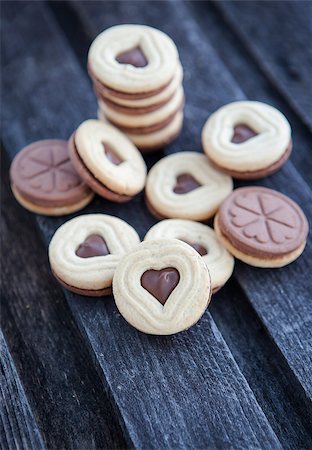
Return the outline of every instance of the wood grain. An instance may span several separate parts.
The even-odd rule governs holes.
[[[83,298],[66,293],[71,310],[89,346],[100,374],[109,389],[121,422],[130,442],[139,448],[237,447],[280,448],[280,444],[238,367],[208,311],[200,323],[189,332],[177,336],[165,338],[145,336],[134,330],[119,316],[111,299],[106,301]],[[23,12],[10,9],[14,23],[14,34],[7,31],[10,42],[4,73],[6,109],[4,116],[5,123],[15,125],[5,127],[4,139],[10,158],[28,141],[49,135],[53,137],[67,137],[80,121],[93,114],[95,102],[85,77],[58,29],[41,5],[26,2]],[[85,211],[103,211],[125,217],[143,235],[153,221],[142,205],[142,196],[122,209],[98,199]],[[56,227],[65,219],[51,219],[38,217],[38,223],[47,243]],[[191,120],[179,142],[193,142],[192,129],[198,126]],[[15,109],[20,93],[32,99],[26,108]],[[14,70],[18,64],[23,66],[23,73]],[[38,26],[35,31],[28,24],[38,22]],[[10,74],[15,72],[14,87]],[[178,150],[180,145],[176,143],[171,149]],[[35,39],[38,34],[45,39]],[[58,114],[62,110],[61,121]]]
[[[37,423],[33,415],[10,353],[1,329],[0,330],[0,448],[12,450],[18,449],[25,450],[42,450],[46,448]]]
[[[311,238],[309,241],[304,256],[287,268],[280,270],[257,270],[239,263],[235,275],[243,287],[250,301],[302,386],[303,391],[311,401],[312,372],[309,370],[311,354],[310,346],[311,336],[312,305],[310,301],[311,291],[309,261],[311,257]],[[114,10],[115,16],[131,18],[130,22],[136,20],[161,28],[171,36],[177,44],[185,72],[186,111],[185,132],[192,130],[193,142],[192,147],[188,146],[188,141],[182,144],[178,143],[180,149],[201,148],[197,143],[202,125],[210,114],[222,104],[232,101],[246,98],[242,89],[235,81],[214,50],[213,45],[198,26],[184,3],[177,8],[171,3],[167,4],[166,18],[174,14],[177,22],[182,24],[179,28],[175,27],[175,22],[163,21],[163,10],[159,12],[152,2],[147,12],[142,12],[139,4],[117,3],[109,9]],[[308,186],[302,179],[292,164],[288,161],[277,174],[255,183],[276,189],[288,195],[300,204],[310,220],[312,219],[311,203],[312,193]],[[111,16],[107,18],[105,12],[96,1],[74,5],[81,17],[86,21],[86,29],[93,27],[95,36],[102,28],[111,25]],[[297,332],[291,332],[290,321]],[[297,275],[300,274],[300,283],[297,284]],[[252,183],[236,183],[237,186]],[[286,292],[284,288],[286,283],[289,287]]]
[[[14,199],[10,188],[7,161],[3,158],[1,168],[1,249],[6,261],[2,265],[1,278],[2,290],[1,321],[12,356],[13,356],[33,412],[37,420],[48,447],[52,449],[61,448],[99,448],[104,441],[110,449],[125,447],[121,430],[113,413],[109,399],[95,370],[90,356],[86,350],[60,287],[55,283],[51,274],[45,248],[39,235],[34,216],[19,206]]]
[[[257,1],[249,2],[237,1],[233,2],[215,2],[221,10],[235,31],[236,35],[241,39],[246,47],[257,61],[258,65],[273,83],[275,87],[287,100],[297,112],[312,131],[312,108],[310,95],[312,88],[311,72],[312,62],[312,48],[309,44],[312,39],[312,3],[308,1],[299,2],[295,1],[281,2],[270,1],[266,2]]]

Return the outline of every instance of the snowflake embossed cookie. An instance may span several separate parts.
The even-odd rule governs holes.
[[[242,179],[256,179],[265,177],[277,171],[288,159],[292,149],[291,130],[290,125],[285,116],[275,108],[267,104],[255,101],[238,101],[223,106],[209,117],[202,131],[202,144],[206,154],[216,167],[235,178]]]
[[[145,333],[159,335],[170,335],[187,329],[196,323],[204,313],[210,301],[211,295],[211,282],[209,272],[203,260],[198,252],[185,243],[175,239],[161,239],[143,242],[132,251],[122,258],[117,266],[113,280],[113,293],[117,307],[122,316],[134,327]]]
[[[67,141],[50,139],[35,142],[27,146],[18,153],[11,164],[10,173],[11,187],[16,200],[25,208],[35,213],[53,216],[69,214],[78,211],[87,205],[93,199],[94,194],[78,175],[73,166],[69,158]]]
[[[308,222],[301,208],[292,200],[279,192],[266,188],[257,186],[236,189],[225,201],[220,208],[214,220],[214,228],[221,242],[234,256],[252,266],[272,268],[285,266],[299,257],[305,248],[308,231]]]

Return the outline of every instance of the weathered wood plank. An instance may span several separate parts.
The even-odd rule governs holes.
[[[125,444],[120,427],[114,414],[108,397],[96,372],[92,361],[82,341],[80,333],[73,321],[72,315],[59,286],[53,283],[45,249],[37,229],[34,216],[26,211],[14,200],[9,183],[8,165],[2,157],[1,172],[1,248],[3,259],[1,274],[2,289],[1,324],[25,390],[47,445],[48,449],[61,449],[124,448]]]
[[[183,135],[177,143],[178,149],[200,148],[199,140],[201,127],[207,117],[222,104],[245,97],[243,92],[219,58],[207,38],[196,24],[186,4],[181,4],[176,9],[174,2],[166,4],[160,11],[157,4],[149,3],[149,8],[142,10],[139,3],[122,3],[110,4],[109,13],[96,2],[73,3],[82,19],[87,21],[86,28],[93,29],[93,37],[102,29],[111,25],[117,17],[126,17],[129,22],[137,21],[158,27],[169,33],[177,43],[185,72],[186,110],[186,118]],[[250,301],[286,359],[291,369],[300,382],[305,393],[311,399],[312,387],[310,366],[311,356],[311,326],[309,327],[312,315],[310,297],[309,262],[312,251],[311,239],[310,238],[304,256],[287,268],[280,270],[260,271],[239,263],[235,275],[244,288]],[[311,191],[291,163],[287,162],[277,174],[257,183],[276,189],[288,194],[302,206],[308,217],[312,220],[311,203]],[[182,141],[185,132],[193,142],[191,147],[187,139]],[[300,292],[297,283],[297,273],[300,273]],[[290,320],[295,331],[291,333]],[[174,12],[175,20],[169,21]],[[287,295],[284,288],[287,279]],[[176,22],[181,25],[176,28]]]
[[[297,112],[312,131],[312,107],[311,102],[312,80],[311,76],[312,66],[312,48],[310,44],[312,40],[312,3],[308,1],[267,2],[257,1],[250,2],[234,1],[230,2],[216,2],[216,6],[220,8],[237,35],[257,60],[258,64],[278,89]]]
[[[210,315],[206,313],[202,321],[188,333],[166,338],[146,336],[134,330],[118,315],[112,300],[92,300],[65,293],[81,331],[87,336],[96,363],[110,390],[121,420],[130,441],[140,448],[187,448],[192,447],[279,448],[280,444],[257,403],[246,381],[240,372]],[[14,30],[9,28],[7,34],[10,38],[10,46],[3,72],[4,78],[6,107],[4,113],[5,130],[4,139],[10,158],[28,141],[42,137],[67,137],[80,121],[93,114],[95,101],[87,82],[65,42],[40,4],[26,3],[22,11],[10,10],[14,24]],[[145,213],[141,196],[135,201],[121,209],[98,198],[86,211],[103,211],[125,217],[143,234],[154,221]],[[47,243],[55,229],[63,220],[38,217],[38,222]],[[26,109],[21,104],[16,108],[20,94],[31,99]],[[192,122],[184,134],[184,139],[192,141]],[[17,71],[14,82],[9,74],[22,64],[24,73]],[[34,31],[30,24],[38,22],[38,27]],[[31,93],[36,93],[36,98],[33,102]],[[57,116],[58,111],[62,111],[62,117]],[[178,143],[172,149],[178,150]]]
[[[0,330],[0,448],[3,450],[14,450],[18,449],[23,450],[37,450],[46,448],[40,431],[29,404],[11,356],[1,329]]]
[[[218,55],[231,73],[237,84],[243,87],[244,93],[249,99],[261,101],[271,104],[282,111],[286,116],[290,122],[292,127],[292,136],[294,147],[290,159],[301,175],[306,181],[312,185],[311,132],[306,125],[305,125],[284,96],[277,91],[272,83],[259,67],[253,56],[237,38],[235,31],[229,27],[222,12],[218,7],[219,3],[207,2],[190,2],[189,5],[196,19],[200,24],[203,31],[207,39],[211,42]]]

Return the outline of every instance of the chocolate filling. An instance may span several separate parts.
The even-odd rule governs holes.
[[[135,67],[143,67],[147,66],[148,62],[144,54],[139,46],[137,47],[136,47],[121,53],[116,56],[116,60],[121,64],[129,64]]]
[[[178,284],[180,279],[180,275],[178,271],[174,268],[170,267],[171,268],[165,268],[161,270],[155,270],[151,269],[144,272],[141,278],[141,286],[146,290],[153,296],[163,305],[164,305],[172,292]]]
[[[76,251],[76,255],[82,258],[88,258],[98,256],[105,256],[110,254],[108,247],[104,239],[100,235],[92,234],[86,238],[84,242],[80,244]]]
[[[132,100],[142,99],[151,97],[161,92],[172,82],[172,78],[165,84],[160,87],[147,92],[145,91],[133,93],[126,92],[117,90],[104,84],[103,82],[99,80],[93,72],[89,63],[87,69],[90,76],[97,89],[105,96],[105,92],[116,97],[121,98]]]
[[[185,194],[194,190],[201,186],[190,173],[184,173],[179,175],[178,175],[176,180],[176,184],[173,190],[176,194]]]
[[[69,141],[69,146],[71,154],[71,158],[75,168],[81,177],[85,182],[92,190],[108,199],[112,201],[121,202],[125,202],[131,200],[133,197],[129,196],[115,192],[110,189],[94,176],[84,163],[77,150],[75,142],[75,132],[71,137]]]
[[[237,144],[239,144],[244,142],[257,135],[259,135],[247,125],[245,124],[238,124],[234,127],[234,131],[233,136],[231,142]]]
[[[181,240],[189,245],[195,250],[202,256],[207,255],[208,253],[207,249],[203,246],[200,244],[196,242],[190,242],[183,239],[181,239]]]
[[[107,158],[108,159],[114,164],[117,165],[121,164],[124,161],[119,156],[108,143],[104,142],[102,142],[103,148],[104,146],[104,151]]]

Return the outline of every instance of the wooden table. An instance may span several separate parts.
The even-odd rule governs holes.
[[[23,146],[35,140],[47,138],[67,138],[83,120],[96,116],[96,102],[86,70],[87,50],[92,40],[101,30],[118,23],[141,23],[158,27],[172,36],[178,46],[185,73],[186,106],[184,127],[181,136],[163,152],[146,158],[149,167],[164,154],[184,150],[201,150],[200,131],[207,117],[220,106],[231,101],[247,98],[268,102],[282,110],[290,120],[293,131],[294,149],[289,162],[275,175],[255,183],[281,190],[299,203],[311,221],[312,215],[312,2],[211,2],[207,3],[167,2],[3,2],[2,119],[2,219],[1,392],[1,449],[91,449],[95,448],[190,449],[312,449],[312,390],[311,345],[312,323],[312,247],[310,239],[302,257],[290,266],[277,270],[259,270],[237,262],[232,280],[216,295],[201,321],[189,331],[170,337],[147,336],[130,327],[117,312],[112,299],[88,299],[63,291],[51,276],[47,258],[47,247],[53,232],[68,218],[48,218],[29,214],[15,202],[10,191],[8,172],[10,161]],[[142,195],[120,207],[97,197],[84,212],[105,212],[125,219],[138,230],[141,238],[155,222],[146,209]]]

